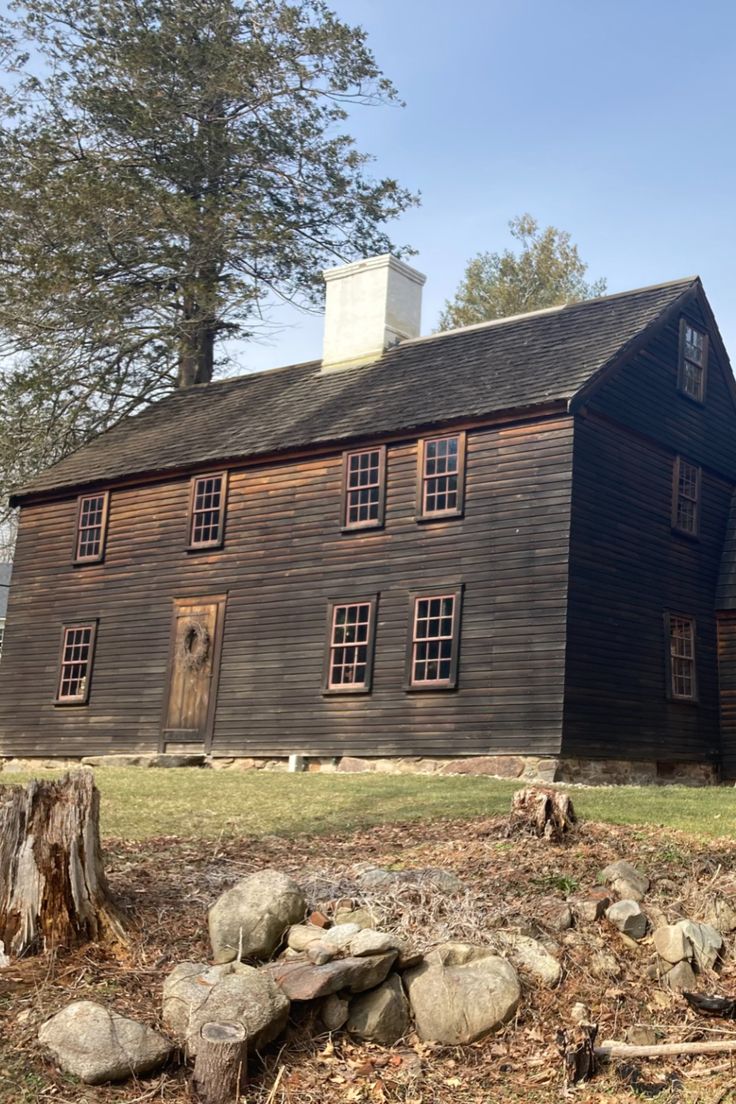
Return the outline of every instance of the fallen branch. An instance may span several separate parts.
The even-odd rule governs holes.
[[[736,1042],[734,1038],[720,1040],[643,1045],[630,1044],[607,1041],[595,1048],[595,1056],[603,1059],[616,1058],[643,1058],[663,1056],[697,1055],[717,1053],[736,1053]]]

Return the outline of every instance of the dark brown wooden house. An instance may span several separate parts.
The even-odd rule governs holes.
[[[699,280],[693,278],[425,338],[417,338],[421,277],[399,261],[381,258],[329,272],[324,360],[183,390],[104,434],[39,477],[18,496],[21,520],[0,677],[0,755],[64,757],[187,747],[217,756],[546,756],[572,760],[643,760],[665,776],[682,763],[709,764],[736,773],[736,510],[736,392],[726,353]]]

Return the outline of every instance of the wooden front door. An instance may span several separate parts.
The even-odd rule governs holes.
[[[201,745],[206,752],[210,750],[215,710],[225,603],[225,597],[208,597],[193,599],[175,599],[172,626],[168,687],[162,729],[162,745],[183,743]]]

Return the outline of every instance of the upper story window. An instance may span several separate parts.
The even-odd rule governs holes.
[[[700,499],[701,489],[701,468],[688,462],[681,457],[677,457],[674,462],[673,477],[673,505],[672,524],[675,529],[683,533],[693,536],[697,536],[699,529]]]
[[[461,590],[435,594],[412,595],[411,624],[408,657],[408,684],[410,688],[437,689],[454,688],[457,684],[457,676],[460,624]]]
[[[462,515],[464,490],[465,444],[465,433],[457,433],[424,439],[420,442],[418,482],[419,517],[423,519]]]
[[[328,628],[329,636],[325,687],[327,691],[352,692],[368,692],[371,687],[375,627],[376,597],[370,599],[347,603],[334,603],[330,606]]]
[[[220,546],[223,540],[227,483],[227,473],[218,473],[194,478],[192,482],[190,516],[189,549],[211,548]]]
[[[683,394],[700,403],[704,402],[705,397],[708,342],[707,334],[693,326],[684,317],[681,321],[678,379],[678,388]]]
[[[695,701],[697,697],[695,649],[695,620],[687,615],[673,614],[666,614],[665,623],[668,640],[668,693],[672,699],[687,701]]]
[[[85,704],[88,700],[96,634],[96,622],[82,624],[64,627],[62,634],[61,654],[56,701],[61,704]]]
[[[78,501],[75,547],[75,563],[100,562],[104,557],[109,495],[107,491],[99,494],[81,496]]]
[[[383,524],[385,508],[386,454],[385,445],[377,448],[346,453],[343,462],[343,501],[342,524],[343,528],[352,529],[379,527]]]

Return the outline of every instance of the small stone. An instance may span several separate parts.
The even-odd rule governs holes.
[[[540,899],[535,906],[534,913],[536,920],[545,928],[554,932],[562,932],[572,927],[573,921],[572,912],[568,903],[555,897],[546,897]]]
[[[578,1024],[587,1024],[592,1022],[590,1009],[585,1004],[577,1001],[572,1007],[570,1017],[572,1022]]]
[[[361,907],[357,908],[349,907],[342,909],[338,909],[335,914],[335,924],[339,925],[347,923],[352,923],[357,924],[360,929],[375,929],[378,925],[377,919],[368,908]]]
[[[629,1044],[639,1046],[648,1046],[655,1045],[658,1039],[656,1031],[653,1028],[641,1025],[637,1025],[631,1027],[626,1030],[626,1040]]]
[[[78,1001],[71,1004],[44,1023],[39,1032],[39,1041],[50,1050],[61,1069],[88,1084],[100,1084],[150,1072],[161,1067],[173,1049],[172,1044],[148,1026],[119,1015],[92,1001]]]
[[[717,897],[709,902],[704,917],[704,921],[723,934],[727,934],[736,930],[736,912],[728,900],[722,897]]]
[[[412,969],[420,965],[424,959],[423,953],[417,950],[409,948],[402,948],[399,953],[395,963],[395,969],[401,972]]]
[[[335,993],[325,998],[320,1010],[320,1017],[326,1030],[332,1032],[340,1030],[348,1020],[349,1010],[349,1001]]]
[[[689,963],[685,961],[681,961],[671,968],[666,974],[664,979],[666,983],[673,991],[691,990],[696,983],[696,978],[692,968]]]
[[[606,910],[606,918],[623,934],[634,940],[644,939],[647,929],[647,918],[636,901],[624,899],[613,904]]]
[[[356,923],[344,923],[321,932],[320,938],[322,943],[338,950],[346,949],[350,944],[352,940],[361,930]]]
[[[536,940],[517,933],[502,930],[494,933],[493,939],[500,952],[510,959],[516,968],[527,972],[537,981],[550,988],[554,988],[560,981],[562,970],[560,963]]]
[[[225,963],[238,958],[269,958],[280,944],[286,931],[304,917],[307,905],[300,887],[290,878],[276,870],[266,869],[245,878],[221,895],[208,912],[208,922],[215,963]]]
[[[593,890],[585,894],[574,895],[568,898],[568,903],[572,910],[574,915],[579,921],[592,923],[600,919],[605,913],[611,902],[610,897],[604,890]]]
[[[302,924],[297,924],[290,927],[287,938],[287,943],[288,947],[295,951],[301,952],[306,951],[310,944],[313,942],[322,940],[325,933],[323,929],[312,925]]]
[[[351,955],[358,957],[366,955],[384,953],[390,951],[397,951],[401,949],[401,942],[397,937],[387,933],[374,930],[363,929],[352,938],[349,944],[349,951]]]
[[[310,962],[316,965],[323,965],[333,960],[338,955],[338,948],[329,946],[325,943],[321,941],[313,941],[308,946],[306,952],[307,957]]]
[[[683,934],[691,945],[695,962],[699,971],[705,971],[713,968],[720,954],[723,944],[721,933],[708,924],[695,922],[690,920],[679,921],[678,926],[682,928]]]
[[[692,948],[680,923],[670,924],[658,929],[654,932],[653,939],[654,945],[661,959],[673,965],[692,958]]]
[[[381,986],[351,1000],[347,1028],[350,1033],[364,1040],[390,1046],[407,1033],[410,1026],[409,1006],[400,979],[397,974],[392,974]]]
[[[617,959],[613,954],[603,951],[594,954],[590,962],[589,967],[590,973],[595,977],[601,980],[614,980],[621,976],[621,967]]]
[[[610,885],[620,898],[638,901],[642,900],[649,888],[650,884],[649,878],[631,864],[624,860],[619,860],[605,867],[600,873],[599,877],[605,884]]]

